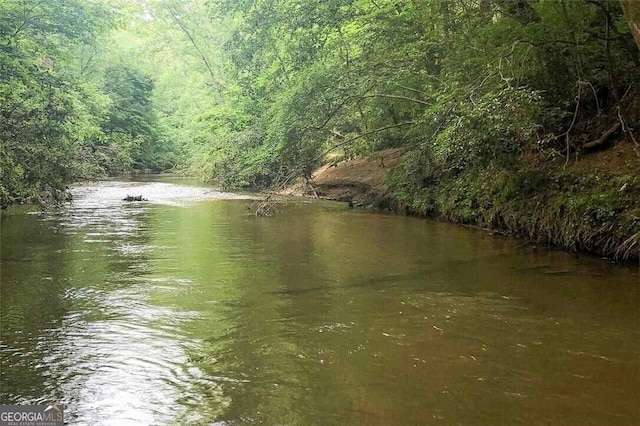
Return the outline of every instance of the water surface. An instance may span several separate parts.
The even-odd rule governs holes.
[[[75,187],[76,202],[56,212],[6,215],[1,218],[0,403],[65,402],[71,424],[244,424],[329,425],[487,424],[628,425],[640,423],[640,319],[639,276],[636,269],[611,265],[606,261],[537,248],[517,240],[432,221],[348,209],[341,203],[289,202],[272,218],[248,215],[253,200],[192,185],[151,182],[108,182]],[[120,200],[126,195],[144,195],[148,202],[126,203]]]

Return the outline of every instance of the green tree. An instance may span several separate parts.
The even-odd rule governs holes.
[[[109,172],[125,171],[131,168],[150,168],[158,170],[163,166],[162,159],[156,149],[160,136],[157,130],[157,120],[151,100],[153,84],[150,78],[142,75],[137,71],[125,65],[117,65],[106,68],[104,90],[111,100],[110,108],[102,126],[109,147],[117,153],[114,163],[110,167]]]
[[[83,105],[91,102],[88,93],[69,71],[70,53],[77,45],[90,43],[108,24],[108,15],[100,3],[93,1],[77,1],[61,2],[50,0],[35,2],[11,0],[0,4],[0,127],[0,206],[4,208],[15,203],[62,198],[65,183],[73,178],[78,144],[86,136],[84,127],[91,128],[87,115],[83,113]]]

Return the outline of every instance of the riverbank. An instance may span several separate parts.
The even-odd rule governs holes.
[[[410,152],[400,147],[377,152],[367,157],[325,165],[315,171],[309,184],[298,182],[281,193],[288,195],[317,196],[321,198],[347,202],[359,207],[388,209],[397,213],[422,216],[481,227],[490,231],[526,238],[535,243],[553,245],[572,251],[592,254],[619,261],[630,261],[640,258],[640,180],[637,172],[640,162],[631,143],[620,142],[608,150],[587,155],[577,160],[573,158],[567,165],[561,158],[544,162],[529,160],[511,169],[494,165],[453,174],[442,173],[432,179],[420,178],[417,184],[414,169],[408,165],[412,160]]]
[[[374,208],[384,208],[389,195],[389,184],[387,178],[388,173],[398,166],[402,161],[407,152],[406,148],[392,148],[376,152],[369,156],[335,162],[330,162],[315,170],[312,175],[312,179],[308,184],[301,179],[280,192],[281,195],[318,197],[325,199],[352,203],[355,207]]]

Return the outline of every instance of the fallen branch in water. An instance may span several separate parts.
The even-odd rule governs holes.
[[[125,201],[129,202],[142,201],[147,201],[149,200],[145,198],[144,199],[142,195],[136,196],[132,196],[128,195],[122,200]]]

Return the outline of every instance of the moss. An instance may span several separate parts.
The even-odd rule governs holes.
[[[639,258],[640,234],[640,182],[636,176],[607,174],[602,172],[576,174],[555,166],[541,167],[524,167],[514,170],[490,166],[484,169],[472,169],[459,174],[443,175],[426,186],[418,188],[403,181],[401,172],[390,177],[390,192],[388,204],[398,212],[439,218],[460,223],[473,224],[504,233],[526,237],[533,241],[562,247],[569,250],[586,252],[619,260],[635,259]]]

